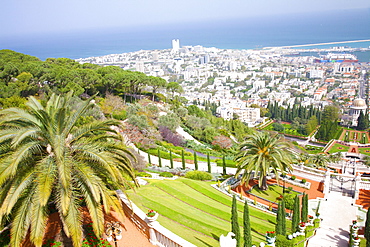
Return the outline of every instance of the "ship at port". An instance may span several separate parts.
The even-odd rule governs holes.
[[[315,61],[315,62],[320,63],[332,62],[347,63],[358,62],[358,60],[356,56],[352,54],[342,53],[329,53],[325,55],[321,55],[320,58],[316,58]]]

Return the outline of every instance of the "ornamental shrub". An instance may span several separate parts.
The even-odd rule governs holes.
[[[162,177],[173,177],[173,174],[169,172],[161,172],[160,175]]]
[[[296,176],[292,176],[291,179],[292,180],[294,181],[296,178]]]
[[[140,172],[135,175],[138,177],[153,177],[151,175],[145,172]]]
[[[302,182],[304,184],[308,181],[306,179],[302,179],[301,183]]]
[[[62,243],[58,241],[56,241],[52,239],[49,239],[41,246],[46,247],[52,246],[54,247],[58,247],[62,246]],[[3,246],[2,244],[1,246]]]
[[[212,179],[212,175],[204,171],[198,171],[194,170],[196,171],[188,171],[185,175],[185,177],[190,179],[197,180],[202,180],[200,181],[206,180],[210,180]]]

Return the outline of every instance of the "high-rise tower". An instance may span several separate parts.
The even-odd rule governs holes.
[[[178,52],[180,48],[180,43],[179,39],[173,39],[172,42],[172,51],[174,52]]]

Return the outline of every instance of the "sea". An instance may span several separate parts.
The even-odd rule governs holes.
[[[172,39],[180,39],[180,46],[191,46],[200,45],[206,47],[214,47],[222,49],[260,49],[266,47],[288,46],[334,42],[344,42],[336,45],[315,45],[303,48],[327,48],[335,46],[342,46],[370,48],[370,41],[350,43],[344,41],[363,40],[370,40],[370,9],[355,9],[326,12],[320,12],[300,14],[274,15],[262,17],[226,19],[157,25],[125,27],[118,27],[102,29],[77,30],[55,33],[23,34],[25,35],[0,37],[0,49],[9,49],[37,57],[41,59],[64,57],[74,59],[113,54],[117,54],[142,50],[155,50],[170,49],[172,45]],[[370,51],[357,54],[360,62],[370,62]]]

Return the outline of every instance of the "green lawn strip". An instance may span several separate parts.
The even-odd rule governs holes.
[[[170,230],[175,234],[185,239],[195,245],[199,247],[204,246],[217,246],[219,245],[219,241],[215,239],[211,236],[206,235],[195,230],[191,228],[178,223],[177,221],[168,218],[161,215],[158,220],[162,226]]]
[[[185,187],[178,183],[172,183],[172,180],[171,183],[156,183],[155,186],[164,189],[169,195],[174,197],[186,203],[190,206],[196,207],[206,213],[210,214],[227,222],[230,222],[231,214],[231,208],[223,204],[216,202],[200,193],[196,193],[196,191],[190,192],[191,197],[186,194],[180,193],[181,187]],[[264,235],[265,228],[274,229],[274,225],[267,221],[251,216],[250,219],[256,232]],[[242,227],[243,219],[243,211],[238,212],[239,223]]]
[[[254,186],[251,192],[250,193],[257,196],[273,202],[278,202],[277,199],[278,198],[283,194],[283,187],[282,187],[275,185],[270,185],[267,190],[268,191],[264,191],[260,190],[258,186]],[[293,194],[294,196],[299,194],[301,194],[294,191],[292,191],[288,194]]]
[[[228,231],[230,227],[230,224],[226,224],[218,219],[209,215],[205,214],[196,208],[190,207],[184,203],[169,196],[165,193],[156,188],[151,188],[151,192],[155,191],[155,193],[141,193],[141,196],[146,199],[145,206],[146,206],[169,218],[173,219],[182,224],[197,230],[198,231],[208,235],[215,234],[218,236]]]
[[[349,148],[349,146],[342,145],[338,143],[336,143],[330,148],[331,149],[326,152],[330,153],[343,152],[347,152]]]
[[[168,203],[162,201],[163,195],[157,192],[152,188],[148,189],[150,185],[147,186],[139,188],[136,194],[129,192],[129,198],[139,207],[144,211],[149,208],[153,209],[159,212],[164,217],[160,217],[160,223],[163,219],[161,218],[167,217],[176,220],[180,224],[184,225],[186,227],[199,230],[198,224],[199,222],[192,223],[190,219],[185,222],[183,222],[182,218],[179,218],[179,212],[172,212],[160,204],[168,205]],[[264,241],[264,236],[256,232],[261,231],[263,235],[266,230],[272,230],[273,226],[267,228],[260,229],[256,229],[256,224],[252,223],[252,234],[254,242],[257,244],[262,241]],[[227,233],[230,229],[230,223],[226,223],[226,225],[224,220],[222,224],[223,230]],[[182,205],[180,206],[176,206],[181,212],[188,211],[184,209],[188,206]],[[187,237],[183,234],[181,234],[181,230],[174,230],[175,232],[179,231],[179,235],[191,242],[191,239]],[[154,199],[152,200],[141,195],[146,195],[151,194]],[[239,213],[239,218],[242,217],[242,213]],[[155,195],[159,195],[159,199],[154,196]],[[211,228],[208,232],[214,232]],[[162,203],[156,203],[155,201],[159,201]],[[172,231],[172,227],[167,228]],[[210,234],[214,237],[216,234]],[[205,222],[209,219],[209,215]],[[186,222],[191,224],[186,225]],[[197,213],[197,219],[199,218]],[[206,235],[207,233],[202,232]],[[199,214],[201,213],[199,210]],[[242,226],[241,221],[240,224]],[[230,208],[227,209],[230,210]],[[188,215],[190,214],[186,213]]]
[[[358,149],[361,154],[368,155],[369,157],[370,153],[370,148],[358,148]]]
[[[193,188],[199,192],[216,201],[223,204],[228,206],[231,207],[232,203],[231,197],[227,196],[213,188],[208,184],[193,180],[180,178],[182,179],[177,179],[179,180],[185,184]],[[266,213],[261,210],[255,208],[251,206],[249,209],[250,215],[259,218],[266,220],[271,223],[276,224],[276,216],[272,215],[273,214]],[[243,203],[239,202],[238,201],[237,207],[238,205],[238,211],[243,211],[244,205],[243,207]]]
[[[230,206],[226,205],[214,200],[198,191],[190,187],[188,187],[192,190],[188,191],[188,190],[184,191],[184,187],[182,183],[172,183],[172,180],[171,183],[156,183],[155,186],[163,189],[168,193],[177,198],[181,200],[205,211],[211,212],[217,216],[221,218],[229,221],[231,209]],[[272,223],[256,216],[252,215],[250,216],[254,218],[256,222],[265,222],[264,225]],[[241,210],[238,210],[239,213],[242,214],[244,209],[244,205],[241,205]]]
[[[160,224],[181,237],[197,246],[217,246],[218,244],[218,239],[216,239],[216,235],[208,234],[198,231],[197,224],[189,224],[192,226],[186,226],[179,221],[184,217],[182,215],[167,208],[161,204],[143,197],[139,194],[132,194],[128,193],[130,194],[130,199],[140,208],[145,212],[149,208],[157,211],[160,215],[158,219]],[[213,243],[217,243],[216,245],[213,245]]]

